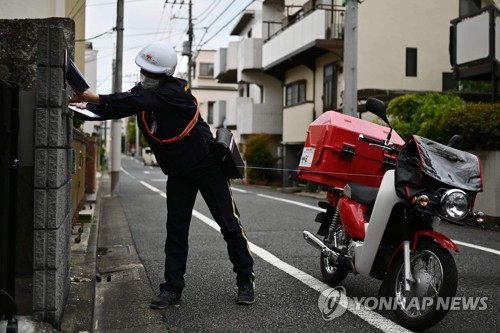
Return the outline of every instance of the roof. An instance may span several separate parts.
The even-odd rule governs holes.
[[[230,33],[230,35],[239,36],[242,32],[247,26],[250,21],[254,18],[255,14],[254,10],[245,10],[233,29]]]

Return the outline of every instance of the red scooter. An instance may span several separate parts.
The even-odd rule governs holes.
[[[382,280],[379,296],[387,298],[393,306],[391,310],[401,325],[413,330],[421,330],[437,324],[446,314],[448,309],[444,304],[456,295],[457,283],[457,269],[451,251],[459,252],[458,248],[450,238],[437,231],[441,219],[457,223],[481,223],[484,219],[483,212],[472,212],[476,194],[482,190],[482,178],[480,162],[477,156],[418,136],[412,136],[402,147],[389,141],[393,132],[390,128],[387,138],[382,140],[359,133],[360,140],[394,158],[394,168],[385,171],[379,186],[368,186],[362,183],[348,182],[343,187],[333,187],[328,190],[326,201],[319,202],[319,206],[326,210],[317,215],[316,219],[321,225],[317,233],[323,240],[306,231],[302,234],[307,242],[320,250],[320,267],[324,281],[332,285],[339,284],[351,273]],[[383,102],[370,98],[365,105],[367,109],[381,118],[390,126]],[[315,172],[311,168],[307,172]],[[309,166],[314,167],[314,161]]]

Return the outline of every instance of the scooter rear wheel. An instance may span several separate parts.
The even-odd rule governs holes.
[[[336,285],[343,281],[348,274],[348,271],[342,267],[338,263],[334,263],[333,260],[321,253],[320,264],[323,281],[328,284],[332,285]],[[336,246],[345,247],[347,246],[346,241],[345,233],[342,225],[338,223],[335,227],[333,231],[329,231],[335,233],[334,238],[335,238]]]
[[[326,256],[321,252],[320,264],[322,276],[324,282],[330,285],[338,285],[342,281],[343,281],[348,274],[346,270],[341,268],[337,265],[333,263],[331,259]]]

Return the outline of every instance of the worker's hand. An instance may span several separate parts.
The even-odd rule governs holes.
[[[70,105],[73,106],[74,106],[80,109],[86,109],[86,107],[87,103],[84,102],[80,102],[76,103],[70,102]]]
[[[73,97],[69,98],[68,102],[71,103],[88,102],[96,104],[100,104],[100,99],[99,95],[93,92],[88,89],[88,90],[85,91],[80,93],[81,92],[75,92],[75,94]]]
[[[71,104],[78,104],[83,102],[84,101],[81,95],[82,94],[75,93],[75,95],[74,95],[68,99],[68,102]]]

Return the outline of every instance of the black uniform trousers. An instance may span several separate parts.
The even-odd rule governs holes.
[[[245,233],[239,219],[239,213],[233,199],[228,181],[211,155],[193,170],[168,176],[167,185],[167,236],[165,246],[165,283],[160,284],[160,290],[182,291],[185,286],[184,277],[188,253],[188,235],[192,212],[198,191],[201,193],[216,223],[220,226],[221,232],[227,244],[227,248],[230,260],[233,265],[233,270],[237,275],[236,281],[239,286],[254,279],[253,260]]]

